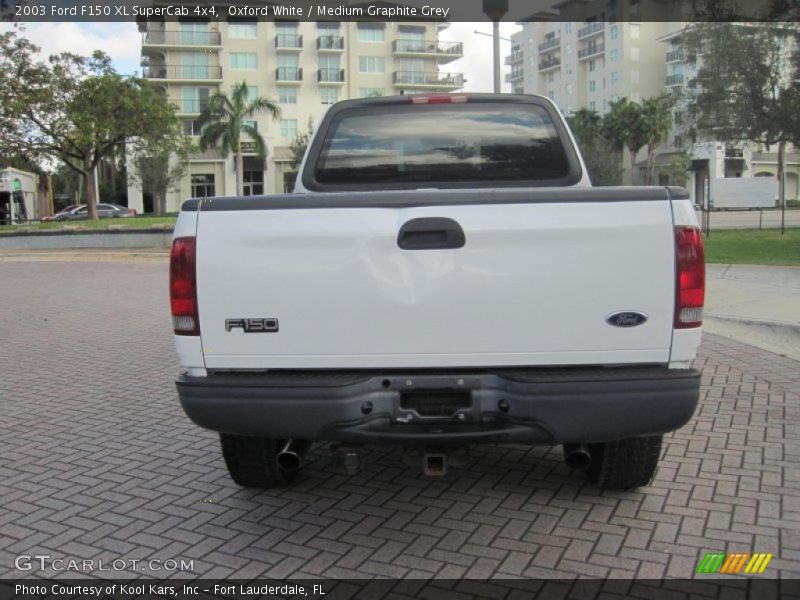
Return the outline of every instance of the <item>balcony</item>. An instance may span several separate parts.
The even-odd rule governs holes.
[[[604,22],[596,22],[588,25],[582,28],[577,31],[577,35],[578,39],[579,39],[600,33],[603,31],[605,24]]]
[[[303,46],[303,36],[298,34],[277,34],[275,37],[275,48],[283,50],[301,50]]]
[[[513,65],[522,62],[524,58],[522,50],[517,49],[517,50],[512,51],[510,55],[506,56],[504,61],[506,65]]]
[[[684,59],[684,53],[682,49],[678,49],[676,50],[670,51],[666,53],[666,63],[677,62],[682,62]]]
[[[190,99],[181,99],[174,101],[177,106],[177,114],[200,114],[205,110],[208,104],[208,100]]]
[[[344,69],[336,68],[322,68],[318,70],[318,82],[321,84],[342,84],[345,80],[345,74]]]
[[[524,75],[524,71],[522,68],[512,69],[513,70],[505,75],[505,82],[512,82],[517,81],[523,79]]]
[[[545,52],[560,46],[560,38],[551,38],[546,40],[538,45],[538,52]]]
[[[296,67],[278,67],[276,70],[276,82],[301,82],[303,78],[302,68]]]
[[[429,58],[436,58],[442,63],[449,62],[463,57],[463,44],[460,42],[446,42],[434,40],[398,39],[393,41],[392,46],[393,53],[398,56],[403,56]]]
[[[336,35],[325,35],[317,37],[317,51],[333,51],[338,52],[344,50],[344,37]]]
[[[674,74],[667,77],[665,85],[668,87],[677,86],[683,85],[684,81],[684,74]]]
[[[601,44],[594,44],[590,45],[583,49],[579,50],[578,55],[579,60],[587,59],[598,55],[604,53],[604,44],[600,43]]]
[[[559,67],[561,63],[560,57],[553,57],[548,59],[540,61],[537,69],[541,72],[547,71]]]
[[[142,34],[142,41],[143,47],[158,47],[181,46],[219,48],[221,45],[221,37],[219,32],[215,31],[210,31],[206,32],[196,31],[163,30],[161,31],[147,31]]]
[[[396,87],[411,88],[413,87],[427,89],[457,89],[463,86],[463,75],[459,73],[425,72],[416,71],[397,71],[393,73],[393,85]]]
[[[143,66],[143,71],[142,76],[147,79],[185,81],[217,81],[222,79],[222,69],[220,66],[198,65],[154,65]]]

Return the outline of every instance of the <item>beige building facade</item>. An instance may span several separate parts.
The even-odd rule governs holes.
[[[253,96],[266,96],[281,107],[280,120],[261,114],[254,122],[268,149],[266,160],[257,156],[254,145],[243,137],[245,150],[243,174],[245,195],[289,192],[294,182],[289,146],[299,133],[306,131],[309,121],[315,124],[331,104],[344,99],[383,95],[457,91],[464,84],[461,73],[448,71],[445,65],[463,56],[462,43],[438,41],[439,25],[427,22],[399,23],[322,22],[272,21],[270,22],[142,23],[142,75],[159,88],[178,109],[186,135],[198,139],[200,132],[198,120],[210,97],[217,92],[229,93],[234,85],[246,82]],[[223,157],[219,150],[213,149],[190,157],[188,173],[177,190],[167,192],[166,211],[176,211],[184,199],[195,197],[236,195],[233,156]],[[141,189],[131,185],[128,204],[140,212],[148,212],[153,203]]]

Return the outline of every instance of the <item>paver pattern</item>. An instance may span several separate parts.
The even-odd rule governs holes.
[[[659,474],[652,486],[629,493],[596,490],[563,464],[560,449],[505,445],[474,448],[469,463],[440,479],[427,479],[396,450],[372,448],[365,454],[361,473],[350,477],[339,471],[327,447],[314,449],[296,486],[264,492],[240,489],[227,477],[215,434],[196,428],[181,411],[172,382],[179,369],[172,346],[167,296],[167,266],[164,261],[86,262],[1,262],[0,272],[0,577],[61,574],[49,570],[21,573],[13,568],[17,555],[48,554],[55,558],[105,560],[192,559],[193,572],[94,572],[98,576],[252,577],[545,578],[604,577],[635,578],[690,577],[705,551],[772,552],[776,555],[763,577],[800,577],[800,363],[723,338],[706,336],[697,365],[703,369],[702,403],[691,423],[667,438]]]

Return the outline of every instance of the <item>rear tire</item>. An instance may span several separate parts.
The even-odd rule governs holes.
[[[628,489],[647,485],[653,480],[660,456],[663,436],[654,436],[631,438],[604,443],[590,444],[589,448],[592,459],[587,474],[590,481],[601,487],[609,489]]]
[[[221,433],[220,438],[223,456],[231,478],[240,486],[252,488],[266,488],[283,487],[295,479],[297,472],[290,472],[280,469],[276,462],[276,456],[287,440],[251,437],[225,433]]]

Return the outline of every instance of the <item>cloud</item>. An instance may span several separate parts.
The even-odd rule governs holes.
[[[440,39],[444,41],[463,41],[464,53],[464,58],[442,66],[440,70],[448,72],[462,72],[466,80],[463,90],[470,92],[493,92],[493,42],[491,37],[492,25],[487,22],[454,22],[440,34]],[[505,65],[504,60],[506,55],[510,54],[510,42],[501,39],[500,45],[501,75],[501,91],[507,92],[511,91],[511,86],[505,82],[505,74],[508,69]],[[501,23],[500,28],[501,38],[507,38],[520,27],[512,23]],[[479,31],[489,35],[481,35],[474,32]]]
[[[139,68],[141,45],[141,39],[135,23],[124,23],[110,22],[99,24],[94,24],[75,22],[43,22],[25,24],[23,35],[40,48],[42,57],[67,51],[86,56],[98,48],[110,56],[116,69],[125,74],[131,73]],[[10,29],[11,25],[0,25],[0,32]]]

